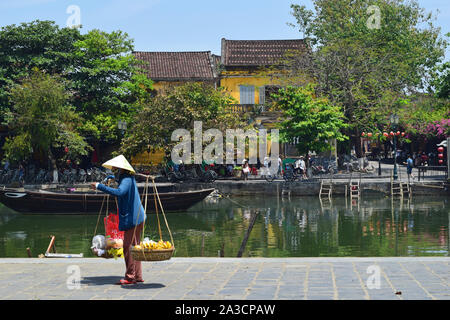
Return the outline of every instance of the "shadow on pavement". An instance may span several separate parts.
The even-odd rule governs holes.
[[[109,285],[117,283],[119,280],[123,278],[124,277],[116,276],[100,276],[96,277],[83,277],[83,278],[80,282],[80,284],[91,285]]]
[[[99,276],[95,277],[84,277],[80,282],[80,284],[89,285],[115,285],[119,280],[123,278],[124,277],[116,276]],[[147,283],[143,282],[145,283],[139,283],[132,285],[121,285],[122,288],[133,289],[153,289],[164,288],[165,286],[164,284],[156,283]]]
[[[137,283],[139,284],[131,285],[122,285],[122,288],[127,289],[135,289],[133,290],[140,289],[160,289],[165,287],[165,285],[158,283]]]

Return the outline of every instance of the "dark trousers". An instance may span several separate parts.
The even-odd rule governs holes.
[[[124,258],[126,266],[125,279],[131,281],[142,280],[142,270],[141,261],[134,260],[131,254],[131,246],[134,246],[140,244],[141,235],[143,228],[143,223],[142,223],[134,228],[124,231],[124,239],[123,244]]]

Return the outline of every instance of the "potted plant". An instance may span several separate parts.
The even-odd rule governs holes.
[[[241,179],[242,175],[242,166],[235,166],[233,169],[233,173],[234,177],[239,178],[237,179]]]

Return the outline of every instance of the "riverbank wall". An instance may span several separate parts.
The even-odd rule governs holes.
[[[159,192],[182,191],[189,191],[203,189],[215,188],[220,194],[230,196],[282,196],[286,195],[291,196],[319,196],[322,181],[328,183],[332,183],[332,196],[345,196],[349,192],[348,187],[351,180],[348,178],[325,179],[313,178],[306,180],[289,182],[282,180],[276,180],[269,182],[263,179],[236,180],[232,179],[224,180],[217,180],[211,183],[193,182],[165,183],[157,183]],[[412,195],[434,195],[439,196],[446,195],[450,196],[450,187],[449,183],[441,180],[429,180],[421,181],[413,180],[410,185]],[[373,178],[364,177],[360,179],[353,179],[352,181],[358,181],[360,186],[361,195],[374,194],[378,194],[390,196],[391,190],[391,181],[389,177]],[[55,188],[62,189],[70,187],[63,185],[49,185],[25,185],[22,189],[51,189]],[[69,186],[73,188],[89,191],[90,184],[78,184]],[[138,183],[139,187],[143,187],[144,183]]]
[[[276,196],[319,196],[321,185],[321,179],[311,179],[304,181],[287,182],[279,180],[271,182],[263,180],[234,181],[232,180],[218,180],[213,183],[182,183],[176,184],[176,189],[180,191],[186,191],[213,187],[221,194],[229,196],[251,196],[255,195]],[[425,182],[415,182],[410,184],[412,195],[450,195],[449,187],[441,181],[427,181]],[[391,184],[390,180],[386,181],[373,179],[362,179],[360,182],[361,195],[374,194],[379,194],[389,196],[391,192]],[[332,196],[345,196],[348,192],[349,180],[332,180]],[[324,181],[330,183],[330,180]]]

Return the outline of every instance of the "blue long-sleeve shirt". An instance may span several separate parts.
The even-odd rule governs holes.
[[[145,213],[139,195],[135,179],[133,176],[126,174],[122,174],[119,178],[119,184],[118,188],[112,188],[100,183],[97,185],[97,189],[109,194],[117,197],[119,210],[119,231],[125,231],[135,227],[145,221]]]

